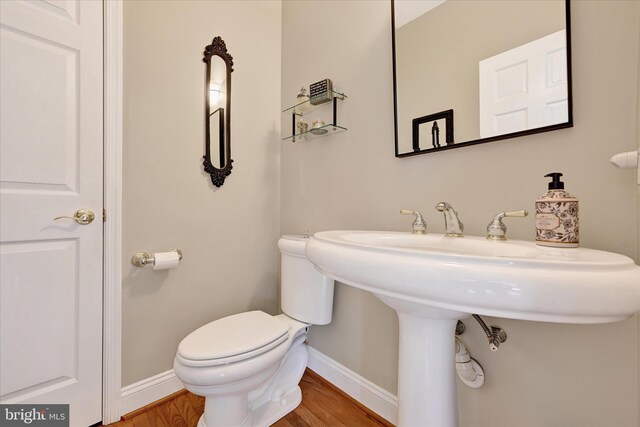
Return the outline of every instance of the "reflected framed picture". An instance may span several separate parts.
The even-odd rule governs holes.
[[[450,145],[454,144],[454,113],[452,108],[444,111],[416,118],[412,120],[412,147],[414,152],[418,152],[425,149],[432,148],[439,148],[443,145]],[[443,141],[442,145],[440,141]]]

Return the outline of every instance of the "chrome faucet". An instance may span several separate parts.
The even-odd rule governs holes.
[[[464,237],[463,233],[464,227],[463,223],[459,219],[457,211],[447,202],[439,202],[435,207],[436,210],[444,214],[445,224],[445,229],[446,231],[445,236],[452,237]]]
[[[412,225],[412,234],[426,234],[427,225],[422,216],[420,212],[416,211],[402,209],[400,212],[403,215],[415,215],[416,217]]]
[[[497,214],[489,224],[487,227],[487,239],[494,240],[506,240],[506,234],[507,228],[502,221],[502,218],[507,217],[526,217],[529,213],[525,210],[519,210],[521,211],[502,212]]]

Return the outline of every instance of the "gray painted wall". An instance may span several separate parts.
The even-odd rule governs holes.
[[[178,342],[196,328],[212,320],[251,309],[260,309],[273,314],[278,312],[278,292],[279,182],[281,3],[277,1],[127,1],[124,5],[125,32],[124,87],[125,127],[124,133],[123,280],[123,386],[171,369]],[[216,34],[222,36],[235,63],[232,79],[232,145],[233,171],[222,188],[216,189],[202,168],[204,149],[204,93],[205,67],[201,54]],[[177,269],[160,271],[134,268],[129,260],[136,251],[165,251],[176,247],[183,250],[184,258]]]

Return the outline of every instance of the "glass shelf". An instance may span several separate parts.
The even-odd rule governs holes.
[[[311,105],[310,100],[306,100],[295,105],[287,108],[282,111],[284,113],[293,113],[297,115],[303,115],[313,111],[324,106],[328,104],[330,105],[332,101],[327,101],[321,104],[315,105]],[[346,99],[347,97],[344,93],[340,93],[332,90],[333,97],[342,100]]]
[[[329,123],[321,127],[308,130],[307,132],[297,134],[283,138],[282,140],[287,142],[306,141],[312,140],[317,138],[342,132],[347,130],[347,128]]]

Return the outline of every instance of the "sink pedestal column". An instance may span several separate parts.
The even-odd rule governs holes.
[[[458,318],[469,316],[451,312],[446,314],[456,318],[446,319],[420,317],[398,311],[399,321],[399,358],[398,381],[398,427],[416,426],[427,427],[457,427],[457,402],[455,376],[455,347],[454,334]]]

